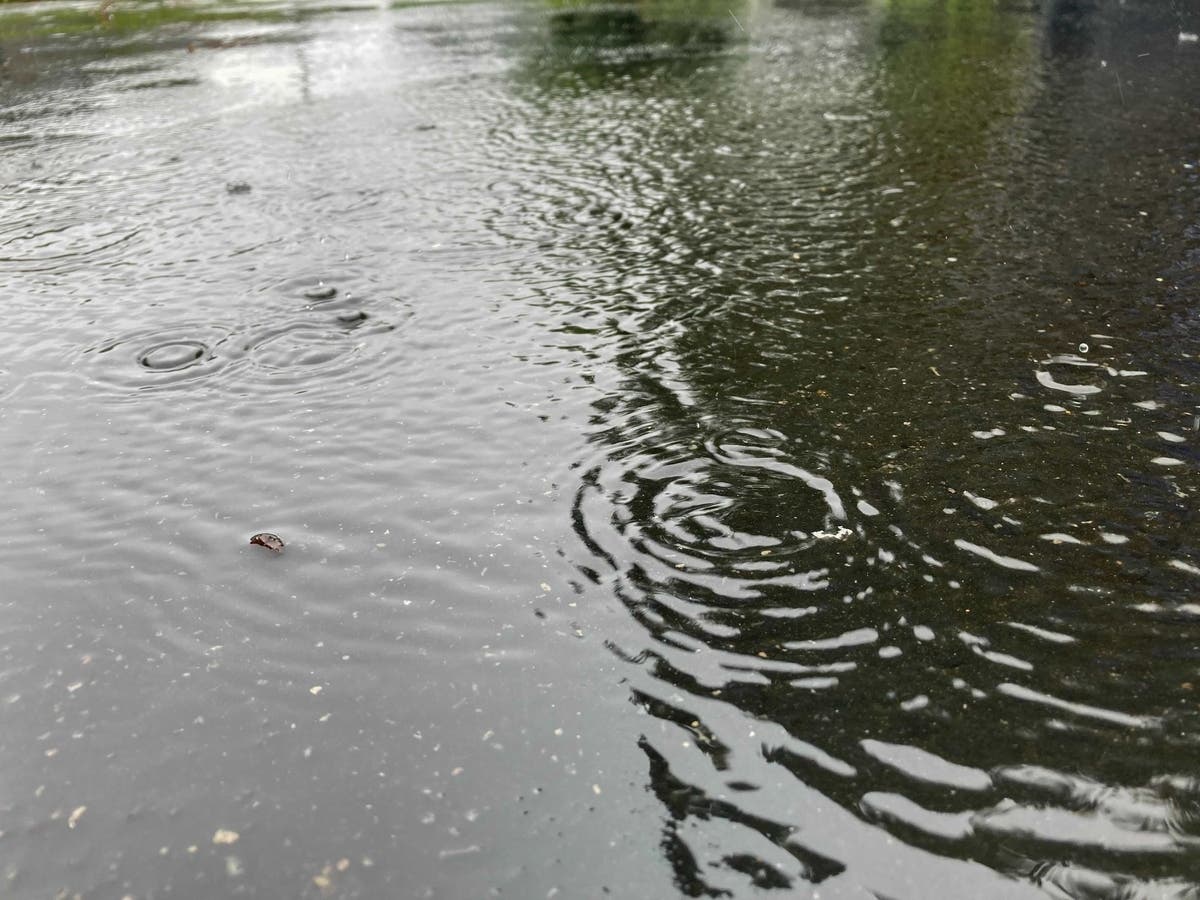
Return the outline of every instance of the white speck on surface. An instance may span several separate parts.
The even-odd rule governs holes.
[[[444,859],[472,854],[480,852],[481,848],[477,845],[471,845],[466,847],[445,849],[438,852],[439,858]]]
[[[1048,371],[1039,370],[1035,372],[1035,378],[1041,385],[1050,389],[1078,396],[1085,396],[1100,393],[1102,389],[1094,385],[1067,384],[1056,381]]]
[[[871,504],[864,500],[859,500],[857,504],[857,508],[863,515],[870,516],[875,516],[879,515],[879,510]]]
[[[1005,568],[1019,571],[1036,572],[1040,571],[1039,567],[1029,562],[1012,557],[1003,556],[985,547],[957,538],[954,542],[956,547],[979,556]]]
[[[961,495],[979,508],[986,511],[994,508],[999,505],[998,502],[982,496],[976,495],[968,491],[963,491]]]
[[[1053,643],[1063,644],[1074,643],[1077,639],[1069,635],[1051,631],[1023,623],[1012,621],[1005,623],[1012,627]]]
[[[1066,533],[1059,533],[1048,533],[1040,535],[1040,539],[1056,543],[1062,543],[1080,545],[1086,545],[1086,542]]]

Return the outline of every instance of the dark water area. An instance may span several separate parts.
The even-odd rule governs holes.
[[[22,4],[0,9],[0,481],[0,896],[15,898],[786,897],[1200,899],[1200,306],[1200,8],[1183,0],[777,0],[773,4],[117,5]],[[265,530],[285,540],[280,554],[248,542]]]

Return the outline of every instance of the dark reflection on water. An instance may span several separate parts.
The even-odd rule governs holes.
[[[560,64],[533,98],[546,112],[531,143],[550,145],[573,190],[598,192],[577,204],[591,219],[543,250],[584,258],[605,287],[577,300],[618,372],[591,423],[597,454],[584,462],[574,511],[586,575],[620,597],[649,638],[613,649],[637,668],[633,700],[667,725],[642,741],[656,792],[672,813],[662,844],[687,895],[823,881],[871,851],[830,836],[826,810],[805,811],[808,788],[936,856],[974,861],[1071,896],[1191,895],[1195,892],[1194,631],[1187,596],[1195,565],[1190,344],[1164,359],[1146,312],[1187,304],[1171,272],[1195,244],[1177,203],[1194,203],[1194,136],[1139,136],[1148,115],[1196,120],[1196,103],[1180,85],[1197,70],[1166,21],[1056,6],[1044,18],[977,5],[910,4],[833,20],[777,16],[761,52],[693,55],[688,73],[641,67],[644,46],[597,76],[598,51]],[[1090,58],[1086,77],[1056,55],[1080,56],[1083,29],[1105,32],[1112,61]],[[1121,106],[1118,69],[1145,57],[1139,106]],[[880,896],[905,876],[863,867],[857,877]],[[1124,47],[1117,28],[1143,24]]]
[[[184,896],[213,891],[262,896],[697,896],[1190,898],[1200,896],[1199,605],[1196,264],[1200,262],[1200,53],[1193,10],[1143,3],[904,2],[433,7],[208,20],[5,44],[0,95],[19,138],[0,151],[0,280],[9,299],[2,387],[10,521],[0,532],[9,589],[1,622],[3,871],[13,896]],[[264,529],[287,541],[278,559],[245,544]]]

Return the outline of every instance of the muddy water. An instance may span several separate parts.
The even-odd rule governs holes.
[[[908,2],[697,6],[129,7],[99,27],[92,8],[42,4],[0,14],[0,399],[5,516],[0,523],[0,876],[10,897],[656,897],[685,896],[1193,898],[1200,895],[1200,530],[1196,516],[1200,380],[1200,49],[1196,11],[1183,4]],[[248,542],[263,530],[283,537],[281,555]]]

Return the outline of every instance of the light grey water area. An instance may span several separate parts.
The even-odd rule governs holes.
[[[0,8],[0,890],[5,898],[727,898],[1189,900],[1200,896],[1200,8],[1184,0],[814,0],[458,3],[414,6],[125,2],[9,4]],[[279,555],[248,540],[265,530],[287,543]]]

